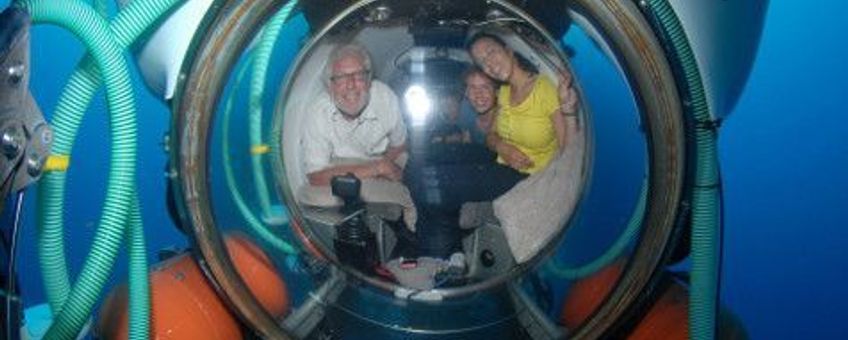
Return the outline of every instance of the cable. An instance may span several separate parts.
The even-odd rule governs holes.
[[[247,67],[253,62],[254,54],[250,53],[246,58],[243,67],[236,73],[235,85],[231,90],[224,104],[222,135],[222,146],[221,151],[226,183],[233,200],[236,206],[249,226],[259,237],[267,242],[273,247],[287,254],[292,255],[297,254],[297,250],[293,246],[277,235],[271,232],[251,211],[249,207],[245,202],[236,182],[234,171],[231,165],[229,140],[230,128],[230,120],[236,89],[241,83]]]
[[[692,339],[701,340],[714,339],[716,327],[721,239],[721,203],[719,169],[716,142],[716,124],[710,123],[709,109],[700,72],[686,34],[678,17],[667,0],[649,0],[648,5],[664,33],[672,53],[677,57],[684,84],[684,93],[690,104],[687,111],[691,113],[691,118],[695,125],[693,136],[695,140],[696,173],[692,196],[693,207],[692,214],[691,257],[692,261],[689,318],[689,334]]]
[[[29,11],[35,23],[52,23],[67,29],[81,39],[100,68],[95,70],[90,62],[78,69],[85,76],[77,79],[89,81],[76,86],[90,87],[93,93],[99,85],[99,70],[106,85],[107,100],[110,111],[110,127],[112,131],[112,156],[105,204],[90,254],[87,258],[73,290],[71,290],[64,259],[63,238],[61,222],[62,207],[48,213],[60,222],[57,229],[40,230],[39,240],[41,259],[55,259],[42,264],[49,303],[57,316],[44,338],[68,339],[76,336],[88,318],[115,260],[131,214],[135,193],[136,116],[128,66],[123,58],[121,42],[126,45],[158,18],[163,11],[153,13],[153,1],[135,1],[117,15],[114,27],[110,26],[86,4],[79,1],[60,1],[19,0],[14,4]],[[63,189],[64,172],[56,172],[58,182],[59,189]],[[61,202],[63,190],[56,190],[53,198]],[[69,128],[72,142],[77,127],[72,124]],[[53,146],[55,151],[57,145],[60,128],[56,128],[56,141]],[[82,98],[75,98],[77,104],[88,105]],[[137,334],[147,335],[147,330],[138,330]],[[152,19],[146,25],[144,19],[152,15]],[[147,310],[146,302],[140,309]],[[46,175],[41,185],[50,177]],[[53,121],[57,125],[58,115]]]
[[[7,270],[7,275],[8,281],[6,289],[7,292],[5,310],[6,310],[6,318],[5,322],[7,332],[6,339],[13,339],[13,332],[18,329],[16,324],[12,325],[12,299],[18,300],[15,293],[16,287],[16,273],[15,269],[16,263],[16,255],[21,218],[22,208],[25,195],[25,190],[19,190],[14,201],[15,211],[13,217],[11,240],[9,250],[9,262]]]
[[[254,60],[249,95],[249,113],[248,117],[250,146],[256,150],[269,150],[262,137],[262,117],[263,113],[262,104],[269,65],[274,47],[276,44],[283,26],[288,20],[298,1],[291,0],[272,17],[262,30],[258,45],[254,51]],[[258,197],[262,218],[269,224],[281,219],[282,212],[278,213],[271,210],[271,206],[268,188],[263,170],[263,156],[267,152],[251,152],[251,162],[255,191]]]

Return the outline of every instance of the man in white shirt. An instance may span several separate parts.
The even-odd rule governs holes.
[[[303,204],[317,206],[338,206],[342,202],[331,194],[330,181],[335,176],[351,173],[362,181],[361,197],[364,202],[384,202],[397,203],[404,208],[404,219],[408,228],[414,231],[417,214],[408,189],[402,184],[403,170],[408,156],[406,150],[407,130],[402,118],[398,98],[386,84],[372,79],[370,57],[362,46],[355,44],[338,45],[331,53],[322,77],[327,91],[316,99],[313,112],[306,120],[303,142],[305,165],[308,183],[300,192],[299,199]]]

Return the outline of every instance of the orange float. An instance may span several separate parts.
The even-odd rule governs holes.
[[[590,276],[581,280],[575,282],[571,287],[564,301],[560,316],[560,323],[570,329],[576,328],[593,313],[609,293],[623,271],[625,262],[620,260],[604,268]]]
[[[688,339],[688,310],[689,302],[688,289],[682,284],[674,279],[670,283],[626,338],[631,340],[680,339]],[[584,279],[577,281],[570,289],[564,301],[560,316],[560,323],[570,329],[577,327],[593,313],[613,288],[624,269],[624,261],[619,261]],[[728,310],[723,308],[719,312],[718,327],[718,339],[748,339],[747,333],[741,321]]]
[[[207,281],[200,269],[187,252],[157,264],[149,274],[151,298],[151,308],[150,339],[219,339],[224,340],[241,339],[243,335],[239,324]],[[288,311],[290,303],[285,283],[276,272],[268,257],[257,247],[244,236],[234,234],[226,236],[225,243],[232,262],[252,293],[270,315],[281,317]],[[128,326],[127,299],[127,285],[121,285],[108,296],[101,310],[98,325],[98,336],[104,339],[126,339]]]
[[[230,234],[224,239],[230,257],[236,270],[242,278],[252,294],[268,313],[276,317],[285,316],[290,306],[290,300],[285,282],[281,278],[276,271],[273,264],[264,252],[260,249],[245,236],[238,234]]]
[[[683,340],[688,339],[688,290],[683,286],[675,282],[667,288],[644,316],[637,326],[628,337],[628,339],[639,340],[667,339],[671,340],[678,339]]]

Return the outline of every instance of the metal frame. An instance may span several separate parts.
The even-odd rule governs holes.
[[[656,37],[634,3],[611,0],[576,0],[569,3],[573,14],[586,17],[609,44],[633,89],[644,122],[649,158],[650,188],[642,235],[627,267],[618,284],[605,301],[582,326],[569,333],[576,338],[597,338],[608,334],[610,330],[656,281],[680,212],[686,178],[685,130],[682,105],[668,61]],[[232,67],[258,29],[283,3],[270,0],[230,0],[216,3],[219,9],[199,43],[181,92],[174,101],[171,160],[175,193],[193,242],[209,275],[228,299],[234,310],[259,335],[266,338],[289,338],[289,333],[281,328],[260,306],[234,270],[215,225],[208,192],[207,161],[209,134],[218,101]],[[473,285],[439,291],[446,298],[456,297],[505,286],[507,282],[525,273],[534,266],[524,264],[515,268],[502,277]],[[355,271],[347,270],[351,276],[388,291],[393,291],[396,285],[369,278]],[[349,8],[322,30],[319,36],[342,17],[376,1],[361,1]],[[278,155],[273,162],[276,176],[285,173],[282,158]],[[274,131],[281,131],[282,120],[279,104],[274,119]],[[293,213],[293,227],[303,230],[297,226],[302,217],[295,209]],[[281,190],[289,201],[292,196],[284,182],[280,180]],[[509,8],[507,2],[495,0],[489,2]],[[321,253],[328,251],[319,245],[316,250]]]

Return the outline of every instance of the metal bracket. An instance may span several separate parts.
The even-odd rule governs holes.
[[[9,7],[0,14],[0,176],[2,176],[2,191],[4,198],[8,193],[19,191],[39,179],[48,155],[53,138],[52,131],[45,120],[29,89],[30,67],[30,40],[29,29],[31,21],[28,13],[14,7]]]
[[[287,317],[284,322],[285,328],[289,330],[298,338],[305,339],[311,334],[325,317],[328,309],[337,299],[346,286],[347,281],[344,274],[340,272],[338,268],[332,267],[330,275],[324,283],[313,292],[309,293],[307,300]]]

